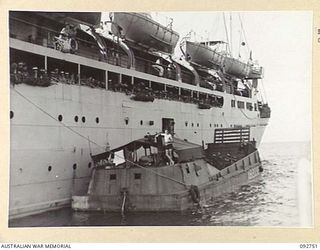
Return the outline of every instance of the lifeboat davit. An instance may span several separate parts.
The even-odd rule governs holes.
[[[213,49],[206,45],[202,43],[201,43],[186,41],[186,50],[187,56],[190,61],[200,65],[205,66],[209,68],[218,68],[222,66],[223,60],[224,59],[223,55],[217,52]]]
[[[251,66],[250,64],[250,69],[249,73],[247,77],[249,79],[262,79],[264,75],[264,68],[258,65],[254,64],[252,64]]]
[[[243,62],[238,59],[228,56],[227,55],[224,59],[223,66],[223,72],[226,74],[234,76],[240,78],[244,78],[248,76],[250,72],[250,65],[247,63]]]
[[[119,26],[121,34],[124,35],[125,39],[138,43],[140,43],[148,47],[153,48],[160,51],[172,54],[177,44],[179,38],[179,34],[171,29],[170,25],[166,27],[159,23],[153,20],[149,13],[123,12],[114,12],[110,15],[113,22]],[[113,33],[118,33],[117,27],[113,26]]]

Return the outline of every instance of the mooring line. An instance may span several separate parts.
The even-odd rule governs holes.
[[[83,138],[88,141],[99,147],[104,150],[105,150],[105,148],[89,138],[76,131],[62,122],[57,119],[52,115],[39,106],[33,102],[28,98],[14,88],[13,89],[14,91],[23,98],[31,104],[37,108],[42,112],[47,115],[51,118],[56,121],[64,127],[68,129],[72,132]],[[118,156],[116,156],[140,168],[145,169],[145,170],[153,173],[156,175],[161,177],[172,181],[182,185],[186,187],[190,186],[189,185],[185,183],[162,174],[160,174],[157,172],[148,168],[142,166],[136,163],[126,159],[124,157]]]

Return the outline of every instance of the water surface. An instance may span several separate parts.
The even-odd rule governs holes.
[[[127,213],[125,218],[122,218],[120,213],[84,212],[74,212],[69,208],[65,208],[19,219],[14,219],[9,222],[9,227],[43,227],[78,226],[113,226],[117,225],[128,226],[275,226],[288,227],[311,226],[311,176],[309,167],[310,165],[310,143],[294,143],[270,143],[262,144],[259,150],[264,170],[261,176],[253,182],[239,187],[238,191],[219,197],[212,203],[208,204],[202,209],[195,209],[191,211],[182,212],[149,212]],[[306,177],[306,179],[301,180],[302,177]]]

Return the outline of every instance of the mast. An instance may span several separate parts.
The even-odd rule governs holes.
[[[233,56],[232,40],[232,14],[230,11],[230,25],[229,23],[230,27],[230,44],[231,56]]]
[[[230,46],[229,39],[227,27],[226,23],[225,14],[223,11],[223,18],[225,31],[226,35],[227,45],[227,50],[231,55]]]

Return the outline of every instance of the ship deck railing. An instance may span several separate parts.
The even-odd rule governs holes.
[[[55,37],[58,37],[60,34],[60,30],[56,29],[52,29],[36,24],[27,21],[19,18],[14,17],[10,17],[10,37],[18,39],[23,41],[32,43],[46,47],[54,49]],[[107,48],[107,56],[106,60],[101,56],[97,43],[93,40],[91,41],[83,38],[83,34],[76,37],[79,47],[77,55],[92,59],[99,61],[104,61],[109,64],[118,66],[126,68],[128,64],[128,56],[115,45]],[[146,59],[139,56],[135,56],[136,61],[136,65],[135,70],[146,73],[150,74],[157,75],[157,73],[152,66],[155,62]],[[192,74],[183,70],[182,75],[183,80],[192,84]],[[165,69],[163,77],[170,79],[174,78],[168,73],[170,70],[166,65],[158,64]],[[14,27],[19,27],[19,30],[15,30]],[[25,31],[20,32],[21,28]]]
[[[60,30],[46,27],[15,17],[10,17],[10,37],[54,49],[55,47],[55,37],[60,36]],[[79,49],[75,54],[98,61],[104,61],[109,64],[126,68],[128,64],[128,56],[116,45],[107,48],[107,58],[104,60],[95,41],[91,38],[87,38],[92,40],[92,41],[85,39],[84,34],[76,36],[76,40],[78,41]],[[149,74],[158,75],[152,66],[157,63],[137,55],[135,55],[136,63],[135,70]],[[158,65],[164,67],[164,73],[162,77],[174,80],[175,78],[175,70],[163,64],[156,64]],[[181,77],[183,82],[195,85],[192,73],[182,69],[181,72]],[[206,81],[204,78],[200,77],[202,87],[210,89],[214,89],[209,84],[202,84]],[[19,30],[15,30],[15,27],[19,27]],[[220,87],[217,91],[223,91]],[[21,28],[25,31],[20,32]],[[221,83],[217,82],[218,86]]]
[[[45,27],[14,17],[10,17],[10,37],[27,42],[33,43],[42,46],[49,48],[54,49],[54,37],[59,35],[59,30]],[[166,99],[198,104],[207,102],[208,95],[204,96],[201,96],[201,91],[199,91],[199,96],[191,93],[184,94],[180,94],[177,89],[170,90],[168,84],[167,93],[165,90],[153,91],[152,95],[156,98],[161,99]],[[97,45],[94,41],[89,41],[80,37],[76,37],[79,44],[79,50],[76,55],[100,61],[102,60]],[[117,46],[107,49],[108,54],[106,63],[123,67],[127,67],[127,63],[128,57],[123,54],[124,52],[118,50]],[[153,75],[157,75],[157,73],[152,66],[155,62],[149,60],[141,57],[136,55],[137,62],[135,70]],[[126,82],[118,83],[111,79],[108,83],[108,89],[122,92],[129,93],[131,91],[121,85],[126,85]],[[213,90],[222,92],[227,91],[227,93],[238,95],[238,93],[232,89],[228,91],[217,82],[216,85],[218,87]],[[192,77],[190,72],[183,71],[181,72],[182,78],[182,82],[188,83]],[[79,84],[91,87],[101,87],[103,84],[87,84],[86,80],[82,81],[75,81]],[[205,79],[200,78],[200,87],[204,88],[213,89],[210,85],[206,83]],[[24,32],[20,33],[15,29],[11,27],[12,26],[23,26],[18,29],[24,29]],[[174,80],[172,76],[170,76],[166,70],[163,78]],[[212,107],[218,107],[222,106],[222,103],[212,103]],[[106,85],[105,79],[95,79],[102,82]],[[31,35],[35,32],[32,27],[36,28],[36,35]],[[77,78],[84,77],[78,75]],[[180,92],[183,92],[182,87]]]

